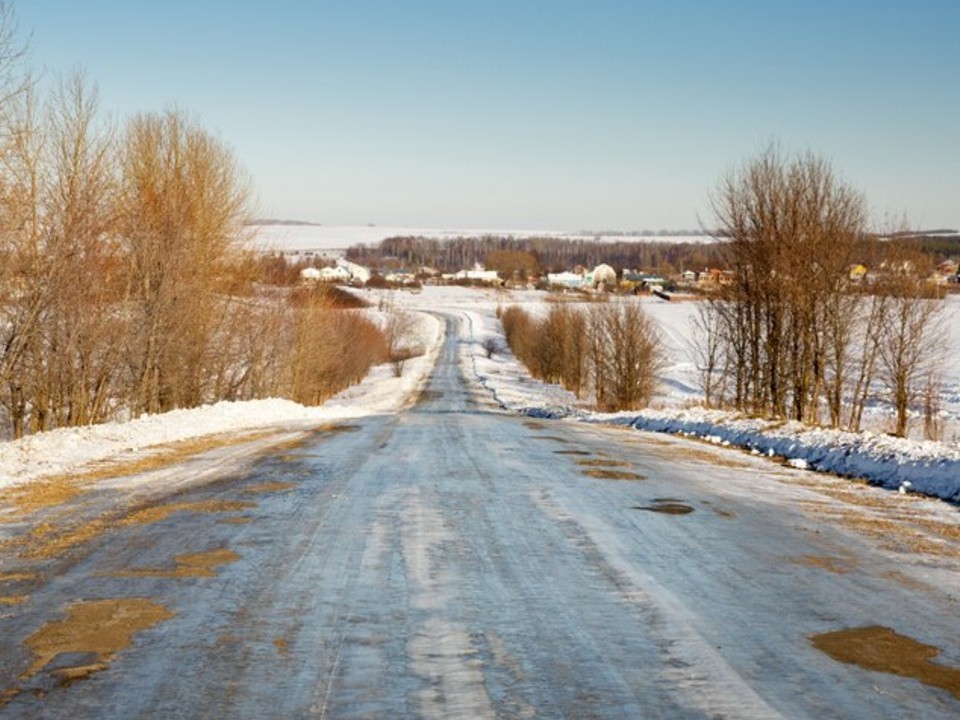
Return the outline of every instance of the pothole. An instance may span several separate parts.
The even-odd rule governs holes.
[[[137,568],[109,574],[116,577],[182,578],[187,577],[212,577],[220,574],[213,569],[218,566],[235,562],[241,558],[238,554],[230,550],[222,548],[204,552],[178,555],[174,557],[175,568]]]
[[[587,451],[581,450],[555,450],[554,453],[557,454],[564,455],[585,456],[589,456],[591,453]]]
[[[653,500],[651,505],[643,506],[634,506],[633,509],[672,515],[686,515],[695,512],[693,507],[679,500],[671,498],[659,498]]]
[[[940,648],[920,642],[882,626],[870,626],[861,628],[848,629],[811,636],[811,641],[815,647],[837,661],[873,671],[888,673],[917,680],[924,684],[946,690],[960,700],[960,669],[932,662],[932,658],[940,654]]]
[[[173,617],[174,613],[146,598],[129,598],[79,602],[68,608],[66,619],[49,623],[28,638],[25,643],[36,659],[20,677],[27,680],[41,671],[62,654],[73,653],[93,656],[96,661],[69,668],[59,668],[55,671],[62,678],[74,671],[84,677],[107,666],[117,653],[129,646],[136,634]]]

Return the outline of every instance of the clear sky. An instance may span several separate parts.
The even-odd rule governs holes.
[[[255,182],[259,215],[325,223],[568,230],[690,228],[711,223],[707,195],[722,173],[751,157],[773,140],[790,152],[811,150],[827,158],[842,177],[865,194],[875,217],[905,214],[913,226],[960,226],[960,0],[342,0],[163,0],[13,0],[22,34],[31,33],[31,65],[50,75],[81,67],[99,84],[104,110],[118,117],[175,106],[189,111],[232,148]]]

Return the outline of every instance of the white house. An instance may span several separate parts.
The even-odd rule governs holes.
[[[588,273],[585,279],[585,284],[595,287],[602,283],[611,286],[615,286],[617,281],[616,271],[610,266],[606,264],[600,264],[594,268],[592,272]]]
[[[560,286],[570,288],[581,288],[584,284],[584,276],[578,273],[565,271],[558,273],[547,273],[547,286]]]
[[[370,279],[372,275],[371,271],[365,267],[341,258],[337,260],[337,266],[344,269],[349,273],[350,279],[356,282],[366,284]]]

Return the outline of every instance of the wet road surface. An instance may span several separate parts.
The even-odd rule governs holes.
[[[922,559],[913,566],[812,510],[811,491],[788,484],[799,474],[760,459],[730,453],[715,456],[691,443],[602,427],[527,419],[501,412],[458,363],[458,324],[451,318],[443,353],[418,403],[402,413],[324,429],[229,476],[185,487],[93,532],[89,539],[50,556],[3,548],[0,588],[0,718],[854,718],[958,718],[960,703],[948,670],[960,667],[955,553]],[[830,655],[811,639],[828,632],[884,626],[943,651],[900,674]]]

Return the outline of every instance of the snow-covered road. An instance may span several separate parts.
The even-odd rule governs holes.
[[[960,641],[956,628],[959,534],[949,535],[942,504],[859,486],[692,442],[606,426],[526,419],[502,411],[462,367],[460,322],[450,315],[443,351],[418,403],[396,414],[372,415],[334,425],[214,481],[178,485],[178,493],[96,517],[96,492],[67,500],[88,508],[73,544],[44,543],[42,508],[20,522],[0,552],[0,678],[0,718],[533,718],[956,718],[960,707]],[[833,659],[823,634],[853,629],[854,663]],[[861,531],[881,503],[889,522],[882,537]],[[915,641],[942,649],[939,657],[903,662]],[[915,520],[906,531],[892,522],[897,517]],[[891,628],[878,644],[873,626]]]

